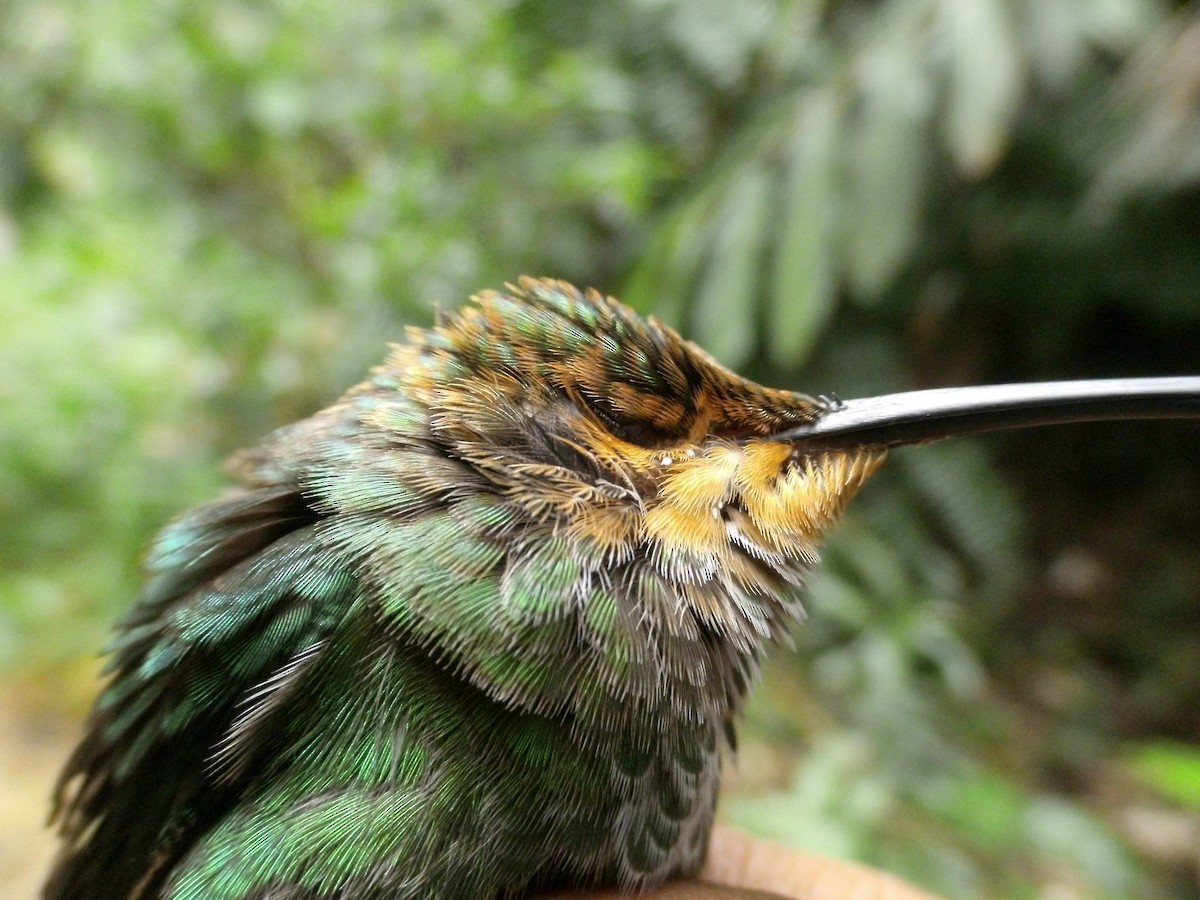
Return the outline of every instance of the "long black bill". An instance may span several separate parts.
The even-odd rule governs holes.
[[[811,423],[772,436],[774,440],[793,442],[817,449],[840,449],[852,447],[886,447],[934,441],[956,436],[1042,425],[1112,420],[1200,418],[1200,376],[1129,378],[1014,384],[922,390],[846,401],[830,400],[826,411]]]

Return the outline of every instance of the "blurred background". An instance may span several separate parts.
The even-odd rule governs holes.
[[[44,827],[50,785],[97,687],[99,647],[137,591],[139,557],[153,531],[174,513],[221,490],[221,460],[276,427],[327,404],[385,355],[385,343],[477,290],[529,272],[593,285],[677,326],[734,368],[770,384],[849,397],[921,386],[1200,371],[1200,4],[1136,0],[607,0],[354,0],[0,0],[0,879],[6,898],[32,897],[53,845]],[[1043,430],[899,451],[861,495],[828,549],[794,652],[776,652],[756,693],[720,810],[727,821],[793,845],[880,865],[952,898],[1200,898],[1200,432],[1195,424],[1133,423]]]

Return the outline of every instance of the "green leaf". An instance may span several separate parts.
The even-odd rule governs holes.
[[[970,835],[977,841],[988,846],[1012,846],[1018,842],[1023,830],[1022,819],[1026,812],[1027,799],[1019,787],[1000,775],[987,772],[978,772],[968,775],[952,776],[931,788],[926,801],[933,811],[958,830]]]
[[[1027,804],[1024,821],[1027,837],[1037,849],[1045,864],[1067,867],[1085,873],[1099,896],[1135,897],[1136,865],[1119,839],[1103,821],[1085,809],[1055,796],[1044,795],[1032,798]]]
[[[709,267],[699,287],[692,318],[696,340],[717,358],[731,366],[745,361],[752,351],[755,337],[755,302],[762,265],[763,245],[769,213],[771,179],[766,168],[757,162],[751,162],[729,181],[720,207]]]
[[[1200,810],[1200,747],[1164,742],[1142,745],[1134,750],[1128,760],[1128,766],[1139,780],[1170,799],[1192,809]]]
[[[959,171],[971,177],[980,177],[992,169],[1003,151],[1021,98],[1023,72],[1011,23],[1005,8],[998,0],[946,0],[942,4],[942,18],[951,57],[948,107],[943,122],[943,132]]]
[[[848,282],[862,300],[875,300],[904,264],[918,236],[929,151],[927,128],[932,109],[932,92],[924,62],[925,49],[918,36],[898,22],[874,45],[864,49],[856,67],[860,93],[858,112],[846,141],[849,172],[847,219],[845,223],[844,248]]]
[[[713,227],[714,194],[709,189],[685,202],[660,226],[650,246],[624,286],[621,298],[637,309],[652,312],[673,328],[682,328],[687,301],[698,270],[702,265]]]
[[[768,309],[768,340],[775,362],[793,366],[808,353],[833,309],[834,281],[832,243],[837,194],[837,157],[841,148],[838,98],[831,89],[808,92],[799,102],[790,139],[791,156],[780,202],[780,238],[775,250],[774,285]]]
[[[969,562],[981,580],[975,590],[990,592],[1001,591],[1020,576],[1021,513],[1008,486],[999,479],[983,445],[969,442],[950,443],[921,448],[919,453],[896,453],[896,463],[919,493],[919,500],[943,534],[964,561]]]

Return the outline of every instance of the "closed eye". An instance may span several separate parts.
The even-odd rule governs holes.
[[[624,442],[650,449],[654,449],[671,446],[679,442],[680,436],[666,431],[647,419],[628,416],[615,410],[610,402],[603,398],[585,396],[583,400],[586,407],[611,435]]]

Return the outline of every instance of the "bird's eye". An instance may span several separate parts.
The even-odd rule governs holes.
[[[587,407],[611,435],[625,442],[648,448],[653,448],[670,445],[678,441],[678,436],[668,432],[651,421],[643,418],[633,417],[615,410],[611,403],[606,399],[588,397]]]

